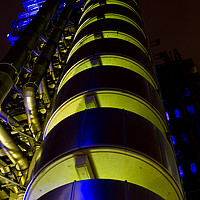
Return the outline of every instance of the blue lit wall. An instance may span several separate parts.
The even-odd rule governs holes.
[[[23,0],[22,5],[23,3],[24,11],[24,12],[18,14],[18,20],[13,20],[12,22],[12,26],[13,30],[11,33],[7,34],[8,39],[11,43],[13,46],[15,42],[19,37],[20,35],[27,26],[31,21],[33,18],[37,13],[42,6],[46,0]],[[65,3],[61,3],[63,4],[60,4],[60,10],[58,11],[58,15],[60,13],[62,9],[65,5]]]
[[[24,0],[22,3],[25,11],[21,13],[18,14],[18,20],[14,20],[12,21],[12,25],[13,31],[11,33],[7,34],[8,39],[11,43],[13,46],[15,42],[19,37],[19,36],[21,33],[26,27],[30,22],[32,20],[33,16],[37,14],[42,5],[46,0]]]

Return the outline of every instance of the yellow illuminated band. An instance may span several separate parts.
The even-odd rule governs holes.
[[[104,108],[110,108],[123,109],[130,112],[135,113],[143,117],[152,123],[165,135],[165,134],[168,130],[167,125],[165,121],[156,108],[144,99],[142,97],[138,96],[135,94],[130,94],[119,91],[105,90],[95,90],[95,92],[84,92],[77,95],[68,100],[61,105],[51,116],[46,127],[44,137],[45,138],[46,136],[53,128],[55,126],[60,122],[66,118],[74,114],[85,110],[87,107],[85,100],[86,95],[95,95],[95,96],[98,100],[99,107]]]
[[[112,13],[105,13],[104,16],[105,19],[116,19],[124,21],[129,23],[138,29],[143,35],[145,39],[147,38],[144,32],[140,26],[134,21],[126,16],[118,14]],[[99,20],[101,20],[96,16],[91,18],[90,18],[83,22],[79,27],[75,35],[74,39],[75,39],[77,35],[78,35],[80,31],[90,24],[95,22]]]
[[[152,76],[142,65],[131,59],[117,55],[98,55],[100,56],[96,57],[93,56],[89,58],[84,59],[73,65],[66,73],[63,77],[59,85],[57,94],[58,93],[68,80],[77,74],[81,72],[90,68],[100,66],[100,64],[92,65],[90,60],[95,58],[100,60],[101,66],[112,66],[121,67],[135,72],[143,77],[157,90],[158,90],[158,87],[156,82]]]
[[[91,0],[89,0],[85,3],[84,8],[85,11],[85,8],[87,5]],[[138,7],[139,9],[139,7],[138,3],[134,0],[132,0],[136,5]],[[104,2],[107,3],[107,0]]]
[[[96,149],[89,148],[81,149],[81,153],[80,155],[80,151],[76,152],[73,152],[73,154],[67,155],[52,163],[44,169],[35,177],[35,181],[30,184],[26,193],[27,199],[37,199],[46,193],[59,187],[76,181],[85,180],[79,178],[75,167],[75,163],[76,157],[85,154],[88,156],[89,160],[92,160],[93,166],[95,170],[96,174],[95,175],[96,179],[109,179],[113,180],[126,181],[129,183],[135,184],[147,189],[162,197],[163,199],[168,200],[183,200],[183,196],[182,192],[180,188],[176,182],[166,169],[154,160],[139,152],[135,151],[130,151],[123,149],[118,148],[98,147],[94,148]],[[68,170],[66,172],[66,165]]]
[[[136,14],[137,14],[141,21],[142,21],[142,19],[140,15],[139,15],[135,9],[129,5],[123,2],[115,0],[116,1],[111,0],[107,0],[106,2],[106,6],[107,4],[110,5],[119,5],[127,8]],[[82,19],[87,13],[96,8],[102,5],[100,3],[96,3],[96,4],[90,6],[85,10],[80,19],[79,22],[80,23]]]
[[[145,47],[135,38],[125,33],[117,31],[103,31],[89,35],[87,35],[79,40],[73,47],[69,54],[67,61],[69,60],[72,55],[73,55],[75,51],[84,45],[95,40],[101,39],[105,39],[109,38],[114,39],[118,39],[126,41],[136,46],[145,53],[150,60],[151,62],[151,57]]]

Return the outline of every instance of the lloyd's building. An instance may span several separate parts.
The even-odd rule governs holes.
[[[139,0],[89,0],[84,3],[83,11],[79,20],[67,58],[63,66],[63,72],[59,79],[53,101],[51,104],[52,110],[48,120],[42,130],[43,141],[32,161],[29,172],[29,182],[24,196],[24,200],[56,200],[117,200],[165,200],[183,200],[184,196],[173,150],[169,138],[169,131],[155,74],[139,5]],[[53,5],[54,0],[48,0],[43,5],[43,9],[48,9],[48,5]],[[71,12],[69,8],[73,1],[64,2],[67,12]],[[35,83],[29,81],[26,88]]]

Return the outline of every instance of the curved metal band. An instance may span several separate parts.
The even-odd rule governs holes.
[[[84,59],[80,61],[74,65],[66,72],[61,81],[58,88],[58,93],[68,80],[77,74],[83,71],[93,67],[102,66],[113,66],[125,68],[135,72],[143,77],[157,90],[158,90],[158,86],[155,80],[151,74],[151,73],[147,71],[147,69],[136,61],[134,61],[134,60],[120,55],[108,54],[106,55],[98,55],[89,57]]]
[[[123,2],[119,1],[107,0],[106,3],[106,4],[111,5],[118,5],[123,6],[127,8],[136,14],[137,14],[141,21],[142,21],[142,18],[141,17],[136,10],[129,5]],[[85,10],[80,19],[79,22],[80,24],[80,22],[87,13],[96,8],[102,5],[99,4],[101,3],[97,3],[95,4],[90,6]]]
[[[131,19],[126,16],[118,14],[112,13],[105,13],[104,15],[105,19],[116,19],[124,21],[129,23],[138,29],[143,35],[145,39],[147,38],[146,35],[140,26],[135,22]],[[83,22],[79,27],[74,37],[74,41],[76,37],[78,35],[80,31],[88,25],[95,22],[96,21],[101,20],[96,16],[91,18],[90,18]]]
[[[147,55],[147,57],[151,60],[150,54],[149,53],[145,47],[135,38],[125,33],[118,31],[100,31],[102,32],[91,34],[86,36],[81,39],[75,44],[70,52],[67,60],[69,60],[73,53],[79,48],[88,43],[98,39],[102,39],[111,38],[123,40],[129,42],[134,45],[136,46]]]
[[[135,151],[130,151],[126,149],[123,149],[111,147],[100,147],[96,148],[86,148],[81,149],[82,155],[87,155],[90,161],[92,160],[94,169],[98,175],[97,179],[112,179],[113,176],[115,180],[126,181],[130,183],[136,184],[149,190],[157,194],[166,200],[183,200],[183,195],[181,190],[176,182],[166,169],[153,160],[147,156]],[[31,182],[26,192],[25,199],[37,199],[46,193],[56,188],[66,184],[71,183],[75,180],[79,181],[80,179],[77,173],[75,165],[76,157],[80,155],[80,151],[74,151],[73,153],[65,155],[59,159],[52,162],[45,168],[41,170],[39,174],[34,177],[34,182]],[[54,183],[56,178],[57,184]],[[68,170],[66,174],[66,172],[66,166]]]
[[[92,1],[90,0],[88,0],[84,6],[84,8]],[[139,8],[139,7],[138,3],[134,0],[132,0],[138,8]]]
[[[14,65],[12,64],[14,63],[0,63],[0,65],[9,65],[15,72],[17,78],[19,75],[18,71]]]
[[[134,94],[131,94],[120,91],[102,90],[97,90],[93,91],[85,92],[73,97],[62,104],[51,116],[51,117],[48,122],[45,130],[44,137],[44,139],[47,135],[53,128],[55,126],[60,122],[66,118],[70,116],[83,110],[88,109],[85,98],[89,96],[95,95],[95,97],[98,101],[99,107],[110,108],[123,109],[137,114],[143,117],[152,123],[164,134],[168,131],[168,127],[165,120],[157,110],[156,108],[151,105],[144,99]]]

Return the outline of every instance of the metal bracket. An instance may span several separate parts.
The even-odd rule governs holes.
[[[78,175],[81,180],[90,179],[94,179],[94,174],[88,158],[87,155],[84,154],[84,155],[77,156],[75,162],[75,167]]]

